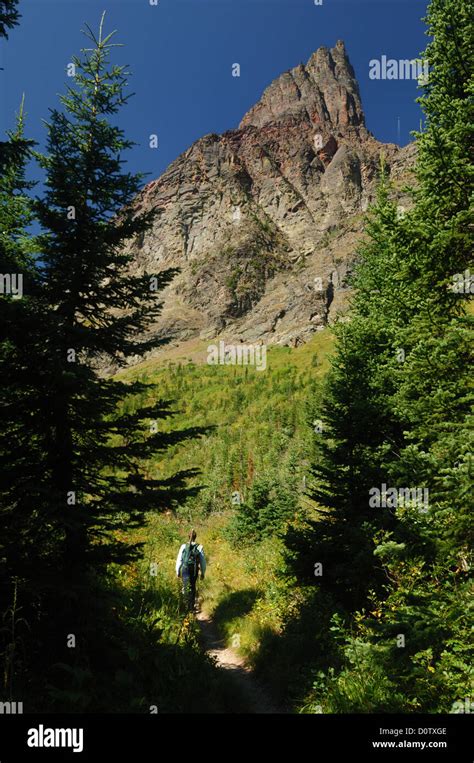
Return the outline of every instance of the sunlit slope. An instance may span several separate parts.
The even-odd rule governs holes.
[[[275,458],[281,458],[282,451],[301,455],[310,432],[308,425],[308,406],[329,366],[329,357],[335,340],[331,330],[326,329],[316,333],[310,342],[295,348],[272,346],[267,348],[266,369],[258,371],[255,367],[234,365],[208,365],[207,342],[191,341],[177,347],[163,350],[160,357],[121,372],[117,377],[125,381],[137,378],[155,385],[145,400],[160,398],[173,401],[174,416],[159,426],[164,428],[211,427],[211,431],[203,436],[172,448],[164,455],[160,454],[149,467],[153,476],[165,476],[178,469],[199,468],[203,475],[197,482],[203,485],[214,483],[219,495],[225,486],[244,489],[256,471],[275,466]],[[124,404],[130,410],[134,409],[136,401],[129,399]]]

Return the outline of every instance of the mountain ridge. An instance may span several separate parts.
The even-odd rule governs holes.
[[[130,241],[127,250],[133,257],[132,273],[154,272],[171,267],[180,267],[180,272],[160,296],[165,304],[160,319],[150,327],[150,332],[176,343],[193,337],[296,346],[303,343],[344,309],[348,298],[345,280],[354,260],[354,251],[361,234],[363,215],[374,198],[381,154],[397,191],[400,205],[409,206],[409,198],[402,190],[414,161],[414,145],[381,144],[367,129],[357,81],[343,42],[339,40],[333,48],[319,47],[306,62],[283,73],[267,86],[256,104],[247,111],[237,128],[201,137],[171,163],[161,176],[146,185],[133,203],[138,212],[152,208],[156,213],[152,229],[138,240]],[[143,359],[136,356],[127,360],[133,364]]]

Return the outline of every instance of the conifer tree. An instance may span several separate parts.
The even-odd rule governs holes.
[[[469,694],[469,624],[466,615],[472,524],[469,518],[472,507],[472,389],[470,381],[471,318],[468,305],[472,295],[468,270],[472,249],[472,65],[472,22],[468,0],[432,0],[427,14],[428,32],[432,38],[425,57],[429,65],[429,80],[420,102],[427,118],[423,132],[417,135],[418,154],[413,208],[399,220],[388,203],[378,203],[368,226],[369,244],[363,247],[355,278],[351,320],[342,334],[361,337],[361,344],[347,347],[339,334],[335,366],[347,372],[348,385],[334,386],[334,371],[328,380],[324,405],[332,413],[322,460],[314,466],[317,478],[329,466],[326,494],[315,495],[330,512],[305,538],[306,547],[318,547],[320,536],[336,555],[344,526],[350,542],[341,550],[345,560],[361,552],[354,529],[361,526],[342,498],[365,495],[367,471],[347,471],[343,452],[337,450],[337,436],[344,424],[351,431],[349,454],[359,453],[367,431],[367,466],[371,462],[373,486],[385,482],[397,488],[425,488],[429,493],[429,507],[422,507],[412,500],[399,501],[390,511],[390,524],[377,528],[373,519],[368,525],[367,562],[371,542],[375,564],[381,565],[386,573],[384,589],[372,592],[370,612],[358,614],[356,637],[347,634],[346,661],[340,675],[328,680],[325,691],[332,696],[333,712],[346,707],[354,681],[367,683],[367,692],[351,710],[402,710],[449,711],[452,703]],[[365,412],[350,426],[365,395]],[[373,692],[373,675],[380,683]],[[297,551],[302,542],[296,537]]]
[[[75,67],[74,83],[61,98],[63,110],[52,109],[48,127],[47,154],[39,158],[46,174],[45,191],[34,207],[44,232],[40,237],[43,287],[40,300],[47,320],[42,386],[45,408],[48,412],[46,468],[50,483],[48,519],[60,539],[58,564],[71,588],[88,568],[98,571],[109,561],[123,562],[136,556],[138,550],[119,543],[113,535],[114,530],[142,522],[145,512],[172,506],[186,494],[186,479],[193,471],[178,474],[167,480],[146,479],[139,465],[145,458],[197,433],[193,431],[163,433],[159,423],[171,415],[170,404],[154,398],[146,383],[125,383],[101,376],[96,367],[105,357],[120,366],[132,355],[143,354],[160,343],[155,337],[141,339],[149,323],[159,314],[161,306],[156,294],[176,275],[174,270],[132,275],[129,268],[132,258],[125,245],[151,227],[154,212],[139,213],[131,204],[143,178],[123,170],[123,155],[132,145],[112,119],[130,97],[124,93],[129,75],[125,67],[110,64],[114,33],[103,35],[104,16],[97,36],[88,26],[85,33],[91,45],[71,60]],[[125,395],[150,399],[131,413],[119,413],[119,403]]]
[[[1,282],[0,305],[0,373],[2,380],[2,396],[0,402],[2,425],[0,432],[0,509],[4,531],[0,540],[0,570],[2,581],[0,604],[4,603],[9,594],[6,589],[11,575],[19,573],[18,564],[13,564],[13,557],[25,559],[25,552],[22,546],[25,540],[25,521],[18,503],[18,489],[23,481],[25,461],[29,461],[30,456],[28,422],[30,412],[24,404],[29,395],[24,393],[30,388],[26,385],[24,347],[33,325],[29,303],[25,295],[31,287],[34,266],[29,254],[29,245],[26,229],[31,220],[31,205],[26,195],[29,185],[25,179],[25,166],[27,158],[26,152],[12,150],[0,176],[0,274]],[[8,134],[8,145],[14,149],[19,143],[23,143],[23,104],[17,119],[16,130]]]
[[[2,380],[0,448],[0,524],[2,528],[0,539],[0,615],[5,625],[10,618],[18,618],[18,611],[31,602],[34,595],[26,582],[34,579],[37,568],[36,562],[47,547],[49,541],[47,529],[41,521],[39,507],[42,491],[44,452],[38,432],[39,399],[34,379],[40,360],[40,352],[43,342],[38,340],[41,321],[32,299],[39,288],[39,277],[34,258],[34,239],[28,231],[33,215],[29,192],[34,185],[26,180],[26,168],[34,143],[24,137],[25,114],[22,102],[14,131],[7,133],[8,140],[0,142],[0,376]],[[0,654],[2,658],[3,690],[11,699],[17,670],[17,640],[25,636],[25,619],[21,618],[16,628],[2,627],[0,634]],[[0,38],[6,38],[20,19],[16,1],[0,3]]]

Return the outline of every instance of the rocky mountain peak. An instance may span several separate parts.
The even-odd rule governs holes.
[[[161,318],[150,330],[177,343],[194,338],[214,341],[218,336],[228,341],[294,345],[308,340],[314,332],[326,325],[346,303],[346,276],[351,267],[363,225],[364,212],[375,196],[381,153],[396,188],[407,182],[414,155],[413,144],[402,149],[393,144],[380,144],[366,129],[358,85],[342,41],[331,48],[319,47],[306,63],[284,73],[268,86],[256,105],[243,118],[238,129],[204,136],[177,158],[159,178],[146,185],[135,201],[136,211],[153,208],[156,213],[152,231],[130,243],[134,271],[144,273],[178,266],[181,271],[163,293],[164,307]],[[410,203],[399,192],[400,204]]]
[[[280,123],[289,120],[302,119],[316,130],[330,131],[343,135],[354,133],[361,138],[365,138],[368,134],[365,128],[365,120],[357,81],[342,41],[338,41],[332,49],[321,47],[312,54],[306,65],[301,64],[282,74],[267,87],[259,101],[244,117],[239,125],[241,129],[250,126],[261,128],[273,123]]]

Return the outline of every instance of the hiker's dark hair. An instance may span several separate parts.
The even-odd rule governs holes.
[[[195,541],[197,534],[195,530],[194,529],[190,531],[189,536],[189,540],[191,543]]]

